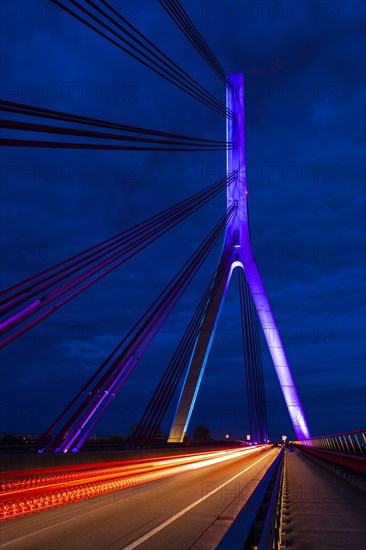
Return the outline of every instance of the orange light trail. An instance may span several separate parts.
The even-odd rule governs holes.
[[[109,493],[196,469],[205,467],[222,462],[252,455],[263,451],[270,446],[262,445],[245,449],[241,448],[184,455],[180,455],[133,460],[50,468],[13,472],[2,474],[3,481],[0,486],[0,522],[9,519]]]

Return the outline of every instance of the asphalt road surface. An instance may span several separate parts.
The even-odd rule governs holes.
[[[42,512],[4,522],[0,525],[1,549],[28,550],[131,550],[135,548],[142,550],[159,550],[214,549],[251,493],[278,452],[278,448],[267,448],[258,454],[238,458],[186,472],[167,478]]]

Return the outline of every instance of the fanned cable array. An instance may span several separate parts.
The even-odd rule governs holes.
[[[0,312],[4,318],[0,325],[0,347],[4,347],[45,319],[169,231],[208,202],[224,189],[238,181],[237,169],[205,189],[161,212],[11,287],[0,294]],[[196,250],[127,334],[86,383],[43,436],[40,443],[40,452],[49,449],[60,453],[79,449],[127,379],[195,276],[228,224],[233,223],[240,201],[235,199],[229,203],[228,209]],[[0,99],[0,109],[4,116],[0,123],[3,133],[0,144],[7,147],[18,147],[112,151],[169,151],[173,152],[214,151],[230,151],[237,148],[237,143],[170,133]],[[167,54],[142,33],[106,0],[50,0],[79,23],[109,43],[205,106],[232,121],[227,127],[235,127],[236,101],[226,104],[220,101]],[[233,249],[239,244],[229,235],[218,266],[201,298],[197,308],[150,401],[132,438],[134,443],[148,445],[153,442],[185,371],[189,372],[193,355],[200,346],[199,341],[213,315],[218,315],[218,298],[224,296],[232,269]],[[268,436],[257,315],[244,275],[240,270],[239,282],[243,337],[252,434],[261,442]],[[239,99],[235,86],[178,0],[159,0],[160,4],[233,97]]]
[[[41,444],[52,449],[57,452],[66,452],[72,447],[77,450],[89,435],[95,424],[118,392],[175,306],[202,265],[223,231],[234,215],[237,209],[237,204],[232,205],[166,287],[154,301],[135,325],[86,384],[43,437]],[[56,436],[48,441],[55,428],[77,403],[84,396],[82,402]]]
[[[179,1],[180,0],[159,0],[160,3],[189,41],[221,81],[234,93],[235,89],[231,81],[228,79],[227,74],[208,45]]]
[[[259,322],[258,315],[243,271],[238,269],[238,279],[240,300],[242,336],[243,340],[244,358],[246,373],[246,382],[248,398],[249,412],[249,421],[252,441],[257,442],[268,441],[268,422],[265,393],[262,356],[260,339]]]
[[[7,113],[14,118],[0,120],[0,128],[7,131],[8,135],[0,138],[0,144],[4,146],[80,149],[146,151],[215,151],[231,149],[236,145],[223,141],[207,139],[169,133],[132,126],[43,108],[29,105],[0,100],[0,110]],[[33,122],[33,118],[51,120],[58,125],[45,124],[45,120]],[[68,138],[72,141],[53,141],[56,135],[59,138]],[[39,134],[44,134],[48,137],[42,140],[34,138]],[[29,117],[30,121],[18,120],[19,116]],[[79,138],[84,138],[84,142],[75,141]],[[59,125],[68,122],[71,126]],[[108,132],[99,129],[109,130]]]
[[[229,245],[223,252],[221,260],[205,291],[202,296],[198,306],[182,338],[167,367],[152,397],[133,434],[130,443],[132,446],[137,444],[147,446],[153,444],[155,438],[161,426],[162,420],[167,412],[183,374],[186,371],[201,329],[203,320],[220,286],[227,278],[231,264],[231,248]]]
[[[147,38],[105,0],[51,0],[54,4],[62,9],[102,37],[150,69],[154,72],[209,108],[226,117],[232,118],[233,114],[224,104],[216,98],[151,41]]]
[[[0,348],[5,346],[43,320],[139,252],[145,248],[207,203],[237,178],[237,174],[232,174],[228,177],[223,178],[212,185],[175,205],[128,229],[111,237],[100,243],[28,279],[13,286],[1,293],[0,312],[9,316],[0,325],[0,334],[5,337],[0,341]]]

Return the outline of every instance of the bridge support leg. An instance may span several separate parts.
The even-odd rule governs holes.
[[[205,314],[183,385],[178,405],[173,423],[168,439],[168,443],[182,442],[188,426],[195,403],[197,395],[217,326],[220,314],[232,272],[232,267],[229,262],[227,267],[223,266],[225,271],[216,291],[210,298],[210,303]]]
[[[209,351],[214,335],[220,311],[232,271],[236,267],[241,267],[244,271],[249,287],[277,374],[297,439],[308,439],[310,434],[300,399],[297,392],[290,368],[256,262],[251,242],[248,213],[245,146],[244,109],[244,78],[242,74],[231,74],[227,76],[233,84],[234,91],[227,87],[227,108],[236,115],[234,119],[227,118],[227,142],[236,143],[236,148],[227,151],[227,173],[237,172],[238,178],[227,187],[227,200],[228,208],[235,201],[238,205],[237,213],[226,228],[225,249],[232,247],[232,259],[231,268],[225,285],[217,295],[204,321],[183,388],[177,412],[168,441],[181,441],[188,426]]]

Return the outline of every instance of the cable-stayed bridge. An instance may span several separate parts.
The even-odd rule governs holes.
[[[221,102],[132,24],[111,4],[104,0],[49,0],[58,8],[105,40],[205,106],[226,118],[226,137],[219,140],[176,134],[5,100],[0,100],[0,108],[3,113],[1,145],[8,148],[64,149],[68,150],[186,152],[226,151],[226,176],[197,193],[149,218],[3,291],[1,297],[1,347],[9,346],[117,268],[189,217],[226,189],[226,209],[199,246],[96,371],[92,375],[37,442],[38,456],[29,470],[6,471],[3,485],[3,519],[26,516],[33,512],[90,499],[181,474],[188,475],[193,487],[194,500],[156,526],[148,529],[136,523],[137,536],[124,532],[122,547],[131,548],[151,543],[155,547],[172,547],[178,519],[184,532],[186,515],[199,508],[212,497],[226,491],[235,496],[230,501],[230,512],[225,516],[226,506],[214,509],[203,529],[195,530],[179,547],[214,547],[218,544],[230,549],[250,540],[251,547],[278,547],[286,538],[286,498],[291,503],[288,485],[299,483],[296,472],[310,469],[314,486],[323,476],[302,457],[313,456],[331,467],[335,465],[361,486],[365,470],[365,433],[361,431],[312,439],[304,412],[252,248],[247,199],[247,173],[245,143],[245,79],[241,73],[227,74],[178,0],[159,0],[162,6],[226,88],[226,104]],[[229,284],[235,270],[238,278],[244,357],[252,447],[185,453],[136,460],[134,454],[129,463],[93,459],[88,465],[55,462],[48,468],[34,468],[49,450],[57,455],[80,451],[95,427],[128,379],[215,246],[223,236],[223,246],[221,256],[187,328],[130,440],[130,448],[151,447],[179,387],[180,393],[167,445],[182,444],[188,428]],[[305,455],[285,453],[270,447],[259,329],[265,337],[297,440],[296,445]],[[200,473],[211,467],[215,485],[198,499],[197,489],[202,482]],[[231,489],[237,479],[245,479],[245,488],[254,480],[246,473],[253,469],[257,478],[250,491]],[[25,522],[24,535],[8,530],[9,544],[23,544],[28,536]],[[357,490],[349,497],[359,511]],[[58,542],[60,548],[73,547],[69,539]],[[359,537],[357,516],[352,525],[354,536]],[[170,530],[173,532],[162,543],[154,542]],[[229,472],[226,478],[220,478],[223,462]],[[300,506],[294,523],[306,513]],[[38,545],[47,544],[41,533]],[[175,490],[182,492],[181,477]],[[239,507],[237,501],[240,495],[244,500]],[[167,498],[164,488],[159,498]],[[97,536],[106,541],[104,531]],[[105,500],[102,510],[110,504]]]

